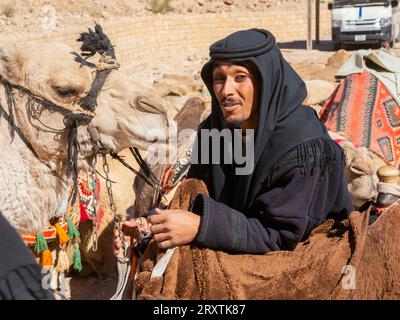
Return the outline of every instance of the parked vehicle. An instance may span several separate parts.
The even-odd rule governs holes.
[[[387,44],[393,47],[395,42],[400,41],[400,10],[397,0],[335,0],[328,4],[328,9],[332,10],[332,39],[334,43],[335,50],[340,49],[343,44],[370,43]]]

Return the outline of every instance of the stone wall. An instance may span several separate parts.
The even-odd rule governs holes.
[[[294,11],[274,10],[251,12],[218,14],[214,13],[202,14],[187,14],[183,15],[173,14],[138,17],[122,19],[112,22],[103,23],[103,28],[110,38],[115,46],[118,58],[123,65],[144,65],[152,60],[184,52],[197,51],[203,54],[207,52],[209,45],[216,40],[236,30],[255,27],[269,29],[276,37],[278,42],[288,42],[298,40],[305,40],[307,36],[307,27],[306,8]],[[45,42],[50,41],[60,41],[72,46],[76,50],[80,47],[76,40],[81,32],[85,30],[86,26],[74,26],[65,31],[56,31],[38,34],[29,34],[14,36],[3,34],[0,38],[0,43],[19,43],[29,41]],[[320,38],[330,38],[330,11],[321,7]],[[313,17],[313,34],[315,29]]]

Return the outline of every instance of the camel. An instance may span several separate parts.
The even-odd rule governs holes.
[[[389,164],[383,159],[383,156],[379,155],[372,151],[364,147],[357,147],[346,137],[342,134],[333,131],[329,131],[329,135],[343,148],[345,155],[345,177],[354,207],[357,209],[359,208],[368,201],[375,200],[377,196],[377,184],[379,180],[377,173],[378,169]]]
[[[103,149],[117,153],[126,148],[135,147],[144,151],[157,140],[160,145],[167,141],[174,122],[167,113],[167,104],[153,87],[147,86],[118,70],[116,63],[107,65],[104,53],[97,62],[95,56],[84,59],[70,47],[61,43],[49,43],[43,44],[29,43],[0,46],[0,146],[1,150],[0,173],[0,210],[8,221],[22,234],[29,232],[38,232],[48,227],[50,221],[63,215],[63,202],[68,198],[71,182],[67,175],[67,170],[69,159],[72,174],[75,168],[78,172],[93,173],[97,152],[96,141],[98,138]],[[96,99],[95,109],[85,108],[79,103],[90,91],[99,71],[111,68],[105,79]],[[74,125],[77,145],[74,149],[71,133]],[[71,149],[76,152],[76,163],[71,156]]]

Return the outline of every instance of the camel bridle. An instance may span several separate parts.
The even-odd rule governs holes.
[[[108,36],[104,33],[100,25],[95,23],[95,31],[89,28],[87,32],[81,33],[77,41],[83,42],[80,49],[83,57],[81,60],[85,61],[85,58],[91,57],[97,53],[101,56],[100,61],[96,66],[96,74],[89,91],[84,97],[80,98],[78,102],[72,110],[54,103],[37,95],[25,87],[11,83],[0,74],[0,82],[5,88],[9,114],[0,106],[0,111],[10,125],[11,135],[13,139],[15,130],[24,142],[37,158],[35,150],[19,129],[15,126],[14,115],[14,109],[15,103],[12,90],[14,89],[23,94],[28,96],[30,100],[35,102],[50,110],[57,111],[65,114],[64,120],[64,124],[68,132],[68,152],[67,177],[70,177],[72,172],[73,183],[72,204],[76,202],[78,173],[77,158],[80,147],[77,138],[77,129],[79,125],[86,123],[88,132],[94,145],[94,155],[101,154],[105,161],[105,155],[109,154],[142,179],[155,190],[159,192],[160,186],[158,180],[141,156],[138,148],[129,148],[140,168],[142,172],[136,170],[126,163],[122,157],[105,147],[101,140],[100,135],[96,127],[91,125],[91,120],[94,118],[97,105],[97,98],[104,84],[107,77],[113,69],[118,69],[119,65],[116,61],[115,51]],[[104,167],[108,166],[106,161]],[[106,177],[106,180],[112,181]]]

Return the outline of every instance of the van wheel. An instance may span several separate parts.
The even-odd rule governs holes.
[[[395,47],[394,46],[395,41],[393,40],[392,39],[389,43],[389,47],[391,48]]]

